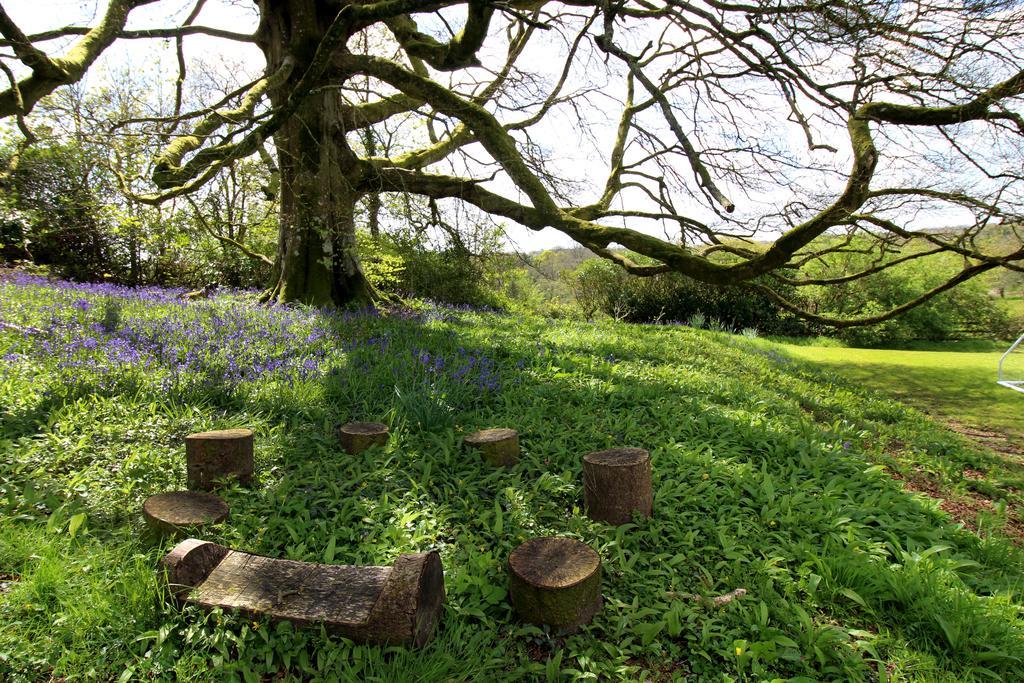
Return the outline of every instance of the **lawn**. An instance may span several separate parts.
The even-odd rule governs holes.
[[[1018,297],[1008,297],[996,299],[1005,309],[1009,314],[1015,318],[1024,318],[1024,298]]]
[[[1024,394],[996,385],[997,367],[1002,351],[887,350],[786,345],[786,351],[795,357],[808,360],[832,370],[859,385],[889,394],[939,418],[956,421],[977,427],[997,430],[1018,437],[1024,437]],[[1005,367],[1010,379],[1024,379],[1024,348],[1008,359]]]
[[[1022,552],[999,532],[1008,510],[998,505],[977,519],[978,534],[953,521],[935,500],[906,490],[894,477],[926,472],[947,487],[963,487],[965,472],[985,472],[997,460],[910,408],[803,363],[763,340],[673,326],[564,322],[425,306],[384,312],[331,313],[302,308],[258,307],[242,294],[185,303],[172,291],[54,284],[23,278],[0,286],[0,680],[315,680],[319,681],[722,680],[960,681],[1014,679],[1024,658]],[[400,553],[436,548],[443,559],[448,600],[435,640],[421,651],[359,646],[314,629],[172,608],[161,601],[154,568],[171,545],[146,539],[138,510],[147,495],[184,486],[183,437],[191,432],[240,426],[255,429],[259,480],[254,490],[227,489],[232,516],[204,537],[238,549],[297,560],[352,564],[388,564]],[[566,639],[516,621],[507,600],[506,557],[524,539],[554,534],[573,536],[599,551],[603,562],[603,609],[590,625]],[[589,451],[623,445],[649,448],[654,466],[655,515],[618,528],[590,521],[581,511],[581,457]],[[524,452],[518,465],[496,470],[461,449],[462,434],[491,425],[518,428]],[[337,444],[335,425],[360,418],[386,421],[393,435],[388,447],[349,457]],[[746,594],[722,607],[680,595],[718,596],[742,588]],[[1010,485],[990,495],[1013,498]]]

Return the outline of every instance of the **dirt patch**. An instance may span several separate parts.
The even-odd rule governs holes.
[[[629,665],[637,667],[649,674],[645,680],[651,681],[657,683],[671,681],[681,676],[685,678],[691,673],[685,665],[685,661],[676,661],[658,662],[650,660],[635,658],[631,658],[625,661]]]
[[[965,424],[954,420],[948,420],[947,425],[951,430],[972,441],[1005,457],[1008,461],[1018,465],[1024,463],[1024,445],[1019,442],[1016,437],[1000,432]]]
[[[919,472],[907,477],[894,472],[891,475],[894,480],[901,481],[905,490],[923,494],[938,500],[940,509],[947,513],[951,518],[973,532],[979,533],[978,520],[980,513],[994,513],[995,507],[992,501],[979,495],[957,495],[947,490],[938,482]],[[1024,543],[1024,522],[1011,510],[1007,509],[1000,531],[1009,537],[1017,545]],[[978,475],[983,478],[985,473],[967,470]]]

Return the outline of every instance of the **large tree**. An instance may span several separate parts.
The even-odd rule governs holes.
[[[155,203],[194,192],[238,160],[259,153],[273,140],[280,174],[280,237],[271,296],[276,300],[339,304],[373,296],[360,269],[354,232],[359,201],[389,192],[411,193],[432,201],[457,200],[535,230],[553,228],[638,276],[675,270],[706,283],[754,286],[773,294],[772,279],[798,286],[865,277],[910,259],[951,251],[963,257],[963,268],[944,284],[886,313],[846,324],[884,320],[993,268],[1021,269],[1023,243],[995,252],[982,246],[985,225],[1020,222],[1024,183],[1024,12],[1014,0],[813,0],[568,0],[257,0],[260,22],[254,35],[198,24],[205,0],[199,0],[180,25],[154,29],[127,29],[127,16],[141,5],[176,5],[172,0],[111,0],[93,27],[69,26],[27,36],[0,5],[0,33],[11,52],[0,57],[9,85],[0,95],[0,116],[15,117],[30,142],[29,111],[45,95],[82,77],[104,49],[119,39],[174,38],[181,70],[174,112],[153,130],[167,139],[142,200]],[[267,61],[262,76],[208,106],[183,113],[182,92],[188,87],[181,42],[195,34],[256,43]],[[852,248],[873,254],[866,269],[831,279],[800,274],[821,256]],[[589,145],[601,150],[604,160],[569,169],[563,161]],[[46,52],[51,40],[82,36],[62,55]],[[958,229],[936,230],[945,211],[956,210]]]

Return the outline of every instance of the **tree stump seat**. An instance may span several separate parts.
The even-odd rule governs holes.
[[[589,622],[602,606],[601,583],[601,560],[597,552],[580,541],[565,537],[542,537],[529,540],[519,546],[510,554],[508,562],[510,573],[510,597],[515,611],[524,622],[551,626],[557,634],[571,633],[580,626]]]
[[[518,434],[515,430],[506,428],[493,428],[482,430],[466,435],[463,440],[464,445],[469,448],[478,450],[485,461],[496,467],[517,464],[520,453],[520,447]]]
[[[248,429],[229,429],[190,434],[185,439],[188,489],[193,490],[209,491],[216,488],[229,479],[233,479],[243,486],[251,486],[254,472],[253,443],[253,432]]]
[[[143,516],[148,526],[160,535],[171,536],[179,534],[186,529],[222,522],[228,517],[229,507],[222,499],[214,494],[190,491],[177,491],[152,495],[143,503]]]
[[[649,518],[653,510],[652,475],[651,460],[647,450],[639,448],[614,448],[590,453],[583,457],[584,505],[587,516],[594,520],[616,525],[621,525],[632,521],[634,513]]]
[[[239,611],[249,616],[291,621],[298,626],[323,624],[329,631],[361,643],[421,646],[429,642],[441,613],[445,595],[442,564],[436,552],[400,555],[392,566],[360,566],[319,564],[272,558],[233,550],[207,541],[188,539],[179,544],[161,560],[163,578],[173,599],[180,604],[192,604],[204,609],[220,608]]]
[[[351,455],[357,455],[376,445],[383,446],[387,444],[389,437],[389,429],[385,424],[373,422],[351,422],[340,427],[338,431],[339,439],[344,449]]]

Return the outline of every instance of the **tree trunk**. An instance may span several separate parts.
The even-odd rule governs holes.
[[[360,195],[353,188],[358,169],[355,156],[346,141],[339,90],[333,87],[321,89],[307,97],[294,116],[281,127],[274,136],[280,171],[280,230],[278,251],[277,278],[271,298],[279,302],[300,302],[316,305],[340,305],[372,302],[374,294],[361,269],[356,248],[355,214]],[[262,21],[258,34],[270,71],[275,71],[288,55],[296,60],[293,78],[298,79],[306,70],[316,48],[338,10],[333,3],[319,3],[312,0],[261,0]],[[284,103],[286,87],[269,93],[272,104],[277,107]]]

